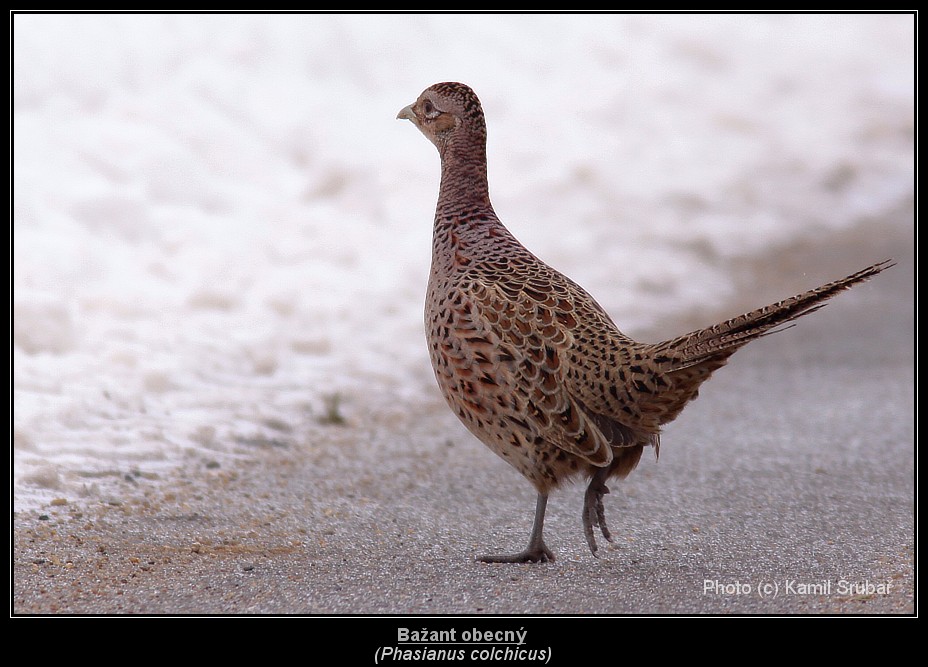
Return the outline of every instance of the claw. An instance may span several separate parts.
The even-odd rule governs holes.
[[[608,494],[610,489],[602,485],[600,492],[596,496],[596,523],[599,527],[603,536],[607,541],[612,542],[612,537],[609,529],[606,523],[603,499],[603,495]]]
[[[598,550],[594,535],[593,526],[598,527],[606,540],[612,542],[611,533],[606,523],[604,506],[602,498],[611,491],[599,480],[596,475],[591,481],[585,494],[583,516],[584,533],[589,547],[595,557]]]
[[[536,507],[535,518],[528,546],[521,552],[509,555],[483,555],[476,558],[478,562],[495,563],[527,563],[550,562],[556,561],[554,555],[545,544],[543,538],[543,525],[547,499],[547,494],[539,493],[536,500]]]
[[[593,527],[596,521],[596,517],[593,512],[593,508],[589,506],[586,501],[584,504],[583,520],[584,532],[587,542],[592,554],[598,557],[597,551],[598,549],[594,536]]]
[[[531,546],[518,553],[509,555],[481,555],[476,558],[479,562],[492,563],[535,563],[554,562],[556,558],[543,542],[539,545]]]

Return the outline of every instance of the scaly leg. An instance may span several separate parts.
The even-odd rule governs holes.
[[[521,552],[509,555],[486,555],[478,556],[477,560],[488,563],[502,563],[553,562],[555,557],[545,544],[543,538],[543,526],[548,494],[539,493],[537,497],[534,522],[528,546]]]
[[[597,553],[597,547],[594,535],[593,526],[599,527],[603,536],[607,541],[612,542],[612,537],[605,520],[605,513],[602,497],[610,492],[604,481],[608,476],[609,468],[600,468],[592,477],[585,494],[583,512],[583,520],[584,532],[590,549],[595,557]]]

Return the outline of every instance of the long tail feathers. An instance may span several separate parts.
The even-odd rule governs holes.
[[[866,280],[895,264],[892,260],[886,260],[843,278],[806,292],[744,314],[708,328],[692,332],[666,342],[666,349],[674,351],[676,360],[672,370],[681,370],[711,360],[718,360],[720,365],[736,350],[752,340],[790,327],[775,328],[824,307],[826,301],[838,293]]]

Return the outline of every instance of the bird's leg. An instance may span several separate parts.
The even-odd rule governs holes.
[[[597,547],[594,535],[593,526],[599,527],[603,536],[607,541],[612,542],[612,537],[605,520],[605,513],[602,497],[610,492],[604,481],[609,475],[609,468],[599,468],[591,479],[584,498],[583,517],[584,532],[590,549],[595,557],[597,553]]]
[[[477,560],[488,563],[515,563],[538,562],[553,562],[555,557],[545,544],[543,538],[543,527],[548,495],[540,492],[537,497],[534,522],[528,545],[522,552],[509,555],[486,555],[478,556]]]

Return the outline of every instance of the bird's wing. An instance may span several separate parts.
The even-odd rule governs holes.
[[[575,343],[573,331],[577,324],[573,302],[565,291],[537,288],[530,284],[502,287],[495,283],[475,278],[460,284],[464,309],[471,311],[470,319],[476,336],[488,342],[497,355],[496,376],[493,380],[503,387],[511,408],[537,435],[596,466],[607,466],[613,459],[611,444],[623,445],[620,426],[590,411],[572,390],[573,379],[567,360]]]

